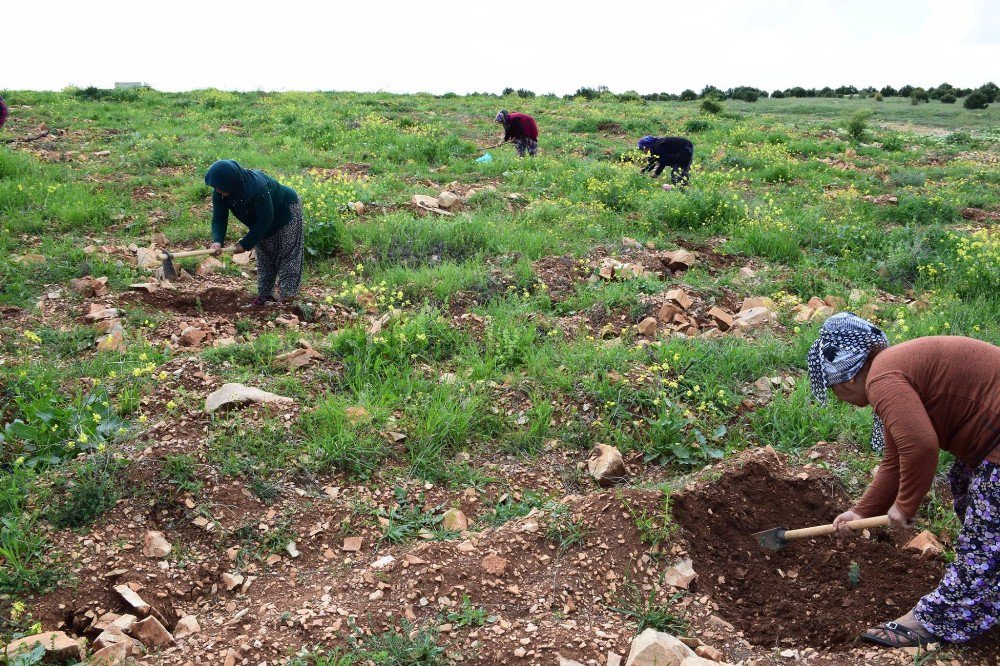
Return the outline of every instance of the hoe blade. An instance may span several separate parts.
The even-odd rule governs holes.
[[[760,532],[751,535],[763,547],[772,550],[781,550],[787,543],[785,536],[786,528],[776,528]]]
[[[163,279],[167,281],[174,281],[177,277],[176,270],[172,261],[172,255],[169,253],[165,253],[165,257],[162,262],[162,267]]]

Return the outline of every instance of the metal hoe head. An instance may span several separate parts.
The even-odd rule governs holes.
[[[784,536],[788,528],[776,528],[756,533],[752,535],[762,547],[772,550],[780,550],[788,543]]]
[[[168,252],[164,252],[162,263],[163,280],[172,281],[177,278],[177,273],[172,261],[172,255]]]

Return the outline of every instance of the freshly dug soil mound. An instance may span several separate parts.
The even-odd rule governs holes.
[[[752,643],[766,647],[811,646],[818,649],[843,650],[856,646],[857,636],[869,626],[898,617],[911,608],[919,598],[935,587],[943,572],[944,562],[923,560],[915,553],[901,549],[886,528],[871,530],[871,539],[840,540],[832,536],[794,542],[777,552],[762,548],[751,538],[752,533],[776,527],[797,528],[827,523],[851,504],[835,478],[814,469],[807,480],[789,476],[780,464],[753,460],[740,469],[730,471],[707,487],[677,495],[672,503],[675,520],[683,527],[698,578],[699,592],[708,592],[720,608],[719,615],[738,628]],[[860,574],[856,589],[848,580],[854,562]]]

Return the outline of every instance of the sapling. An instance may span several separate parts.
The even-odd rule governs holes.
[[[860,582],[860,566],[856,561],[852,561],[849,566],[848,577],[849,584],[852,589],[858,589]]]

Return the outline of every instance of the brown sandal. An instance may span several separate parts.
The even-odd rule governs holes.
[[[924,636],[914,630],[895,622],[887,622],[871,628],[861,634],[861,638],[880,645],[893,648],[916,647],[924,647],[929,644],[937,641],[931,636]],[[881,632],[882,636],[872,634],[873,631]]]

